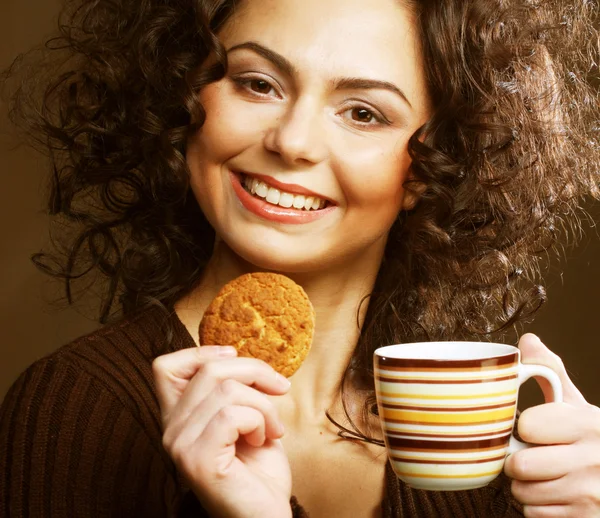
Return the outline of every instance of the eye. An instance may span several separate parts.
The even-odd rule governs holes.
[[[361,105],[362,106],[347,107],[342,113],[343,118],[358,126],[369,127],[375,127],[379,125],[389,125],[390,123],[385,116],[376,111],[365,106]]]
[[[278,91],[273,85],[273,83],[261,77],[251,76],[234,76],[232,79],[236,86],[243,91],[248,92],[256,96],[261,97],[279,96]]]
[[[375,115],[369,110],[365,108],[352,108],[351,113],[352,119],[358,122],[365,123],[370,123],[376,119]]]
[[[264,95],[268,95],[273,88],[267,81],[260,79],[253,79],[251,80],[247,80],[246,83],[251,90],[257,93]]]

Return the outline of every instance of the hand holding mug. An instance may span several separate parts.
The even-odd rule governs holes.
[[[516,452],[508,457],[505,466],[505,473],[513,479],[512,490],[514,497],[524,504],[525,516],[529,518],[539,517],[584,518],[600,517],[600,409],[588,403],[570,379],[560,358],[546,348],[536,335],[526,334],[520,340],[519,345],[523,362],[544,365],[554,370],[560,378],[564,393],[564,403],[553,403],[550,392],[545,380],[539,380],[547,403],[527,409],[520,416],[518,426],[520,436],[526,441],[541,446]]]
[[[501,473],[507,454],[529,447],[512,436],[516,412],[518,391],[521,384],[531,376],[543,376],[549,383],[556,401],[562,400],[562,388],[558,375],[546,366],[521,364],[519,348],[508,345],[479,342],[427,342],[387,346],[377,349],[374,356],[375,382],[378,407],[386,445],[393,469],[400,479],[414,488],[432,490],[465,490],[485,486]]]

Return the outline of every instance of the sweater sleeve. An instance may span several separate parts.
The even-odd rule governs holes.
[[[15,518],[28,516],[57,518],[79,516],[93,516],[97,518],[112,516],[174,517],[178,499],[177,479],[156,444],[152,442],[131,411],[102,383],[67,359],[50,357],[39,361],[22,374],[8,392],[0,408],[0,516]]]

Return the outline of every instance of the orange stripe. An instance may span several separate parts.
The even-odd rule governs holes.
[[[398,410],[383,408],[383,418],[386,420],[400,419],[406,421],[421,421],[432,424],[455,423],[462,423],[466,424],[473,423],[478,423],[490,420],[504,420],[511,419],[514,415],[514,404],[509,407],[495,410],[477,411],[449,412],[437,412],[406,410]]]
[[[498,419],[486,421],[475,421],[464,423],[466,422],[447,422],[441,423],[417,421],[412,421],[393,419],[385,418],[384,421],[397,424],[423,425],[434,426],[473,426],[485,424],[491,424],[509,421],[511,419]]]

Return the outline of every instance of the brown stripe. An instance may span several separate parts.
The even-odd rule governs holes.
[[[445,368],[494,367],[516,363],[518,362],[517,353],[510,353],[503,356],[483,359],[454,360],[432,359],[393,358],[383,356],[375,355],[376,360],[376,364],[382,368],[394,367],[413,368]]]
[[[463,380],[447,379],[413,379],[391,378],[376,376],[377,381],[385,382],[403,384],[472,384],[494,382],[516,379],[519,374],[514,374],[512,375],[492,378],[476,379]]]
[[[500,446],[487,448],[476,448],[472,449],[456,450],[449,450],[444,448],[436,449],[430,449],[408,448],[401,448],[402,452],[411,453],[472,453],[476,453],[480,454],[505,449],[508,447],[508,441],[506,441],[506,444]]]
[[[498,370],[507,370],[517,366],[517,361],[512,364],[509,364],[499,367],[495,365],[489,366],[463,367],[465,366],[452,368],[450,367],[426,367],[416,368],[396,366],[386,365],[385,370],[397,372],[480,372]]]
[[[491,439],[479,440],[481,439],[458,441],[439,441],[412,439],[407,438],[389,437],[387,439],[390,448],[397,449],[418,451],[422,450],[429,451],[448,451],[446,450],[461,451],[482,450],[505,446],[511,434],[508,434],[504,436]]]
[[[502,433],[505,434],[512,432],[512,426],[510,427],[488,433],[479,433],[479,432],[471,434],[455,434],[451,433],[447,434],[431,434],[407,432],[387,429],[385,430],[389,437],[398,437],[391,434],[398,433],[403,436],[423,438],[442,438],[446,439],[453,438],[482,438],[495,436]]]
[[[401,424],[422,425],[433,426],[473,426],[485,424],[490,424],[509,421],[509,420],[513,420],[508,418],[502,419],[488,420],[482,421],[458,422],[454,423],[450,422],[437,423],[433,422],[425,421],[401,420],[388,418],[384,418],[384,422],[387,422]]]
[[[502,455],[490,458],[481,459],[473,460],[431,460],[410,458],[404,457],[400,457],[392,455],[391,458],[395,461],[407,463],[424,464],[430,464],[451,465],[458,464],[462,465],[469,464],[478,464],[497,461],[505,459],[506,455]]]
[[[456,407],[433,407],[414,405],[398,405],[386,403],[383,403],[383,408],[391,409],[404,410],[438,411],[449,412],[464,412],[495,409],[503,408],[507,408],[516,404],[516,400],[508,402],[494,405],[480,406]]]

